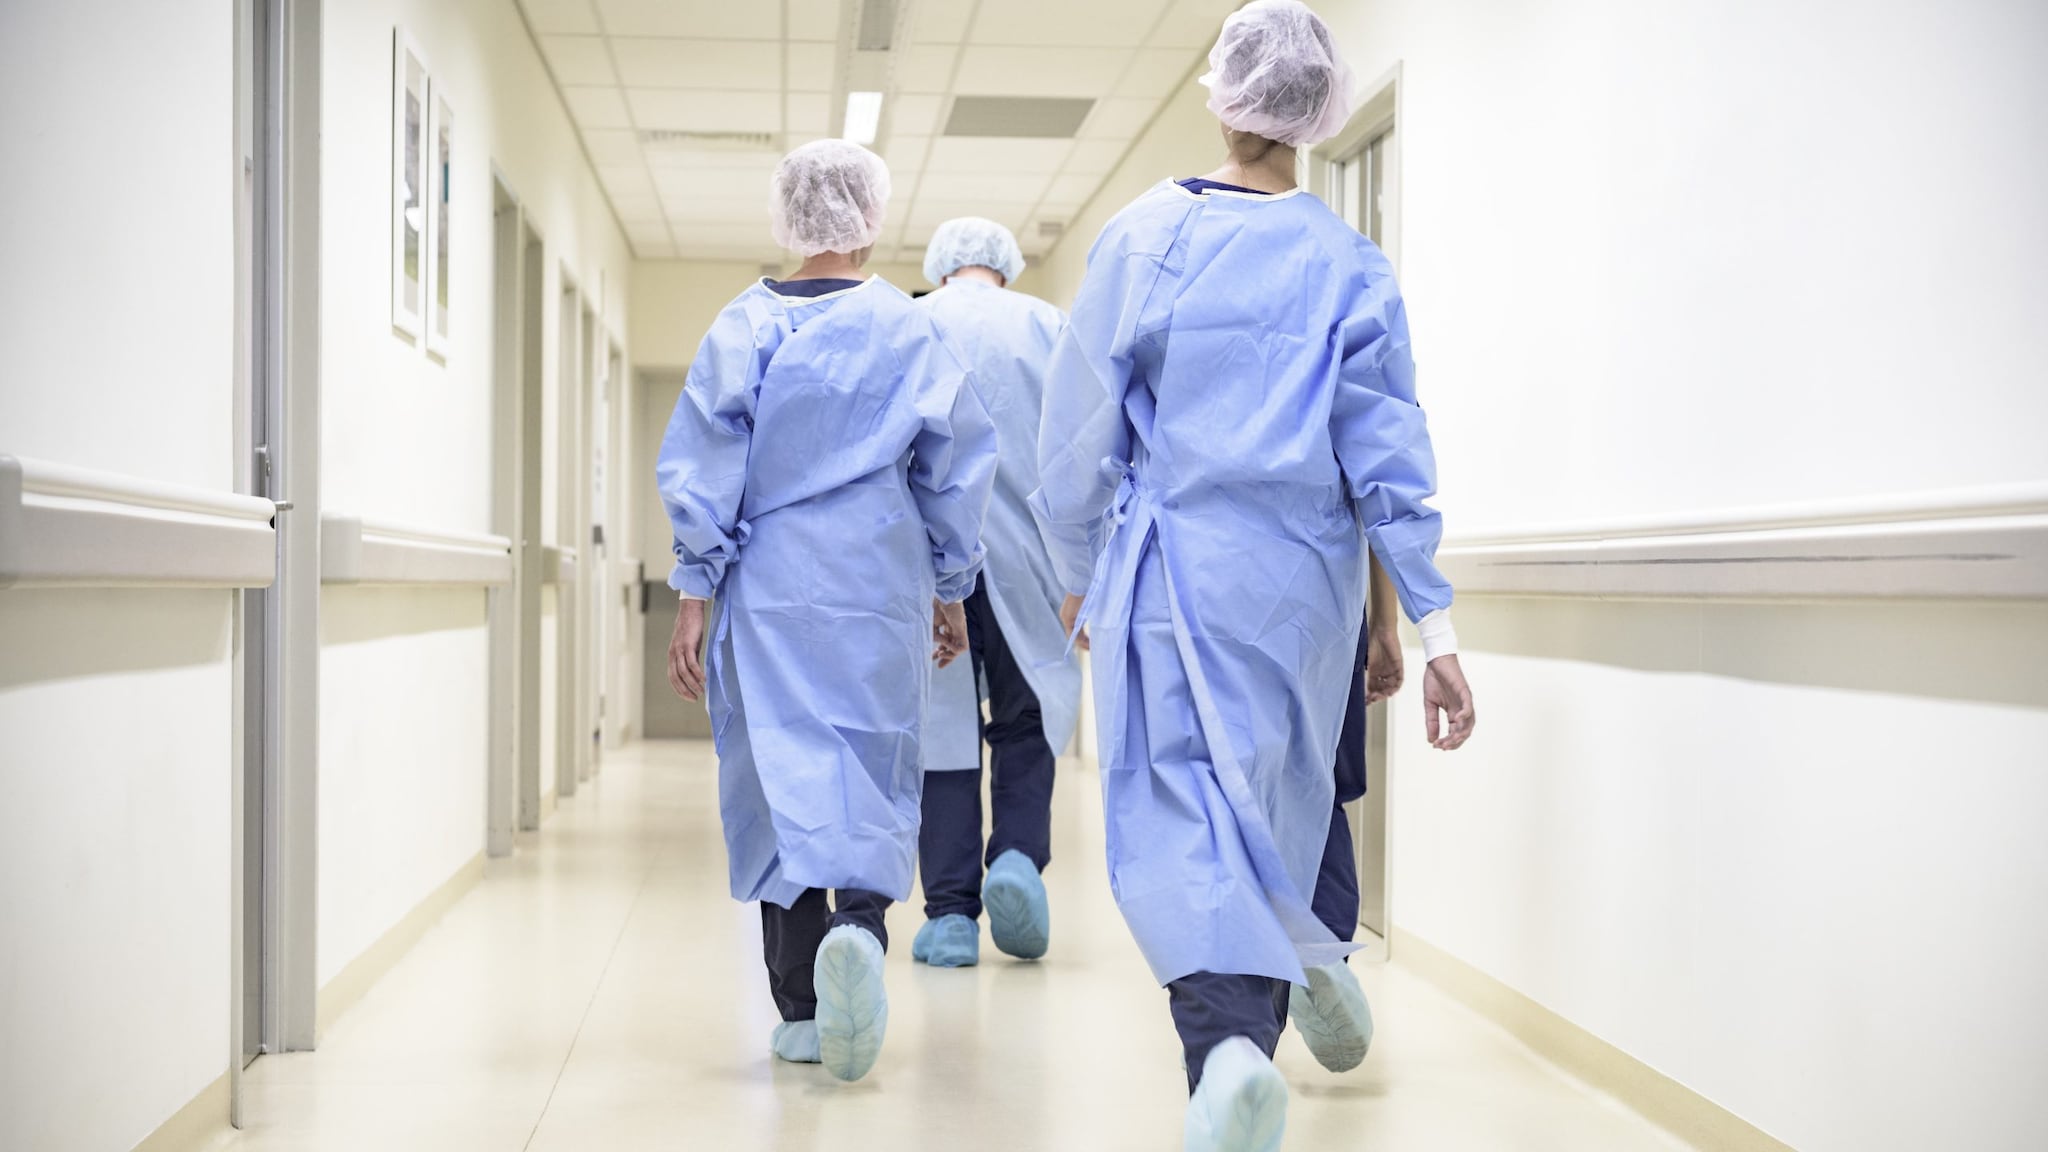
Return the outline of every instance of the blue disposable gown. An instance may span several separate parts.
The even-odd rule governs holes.
[[[979,281],[956,280],[922,298],[948,345],[966,362],[993,424],[999,448],[994,489],[983,532],[987,556],[982,581],[1006,642],[1038,700],[1045,737],[1056,755],[1068,749],[1077,721],[1082,678],[1078,662],[1069,650],[1058,616],[1064,593],[1028,502],[1038,483],[1038,440],[1046,369],[1066,320],[1057,308],[1037,298]],[[968,717],[979,717],[971,675],[949,669],[939,672],[934,691],[934,724],[949,723],[964,703]],[[928,764],[933,771],[980,766],[979,729],[971,729],[972,745],[964,750],[953,738],[935,745]]]
[[[1262,975],[1302,983],[1305,969],[1351,952],[1309,910],[1333,800],[1333,762],[1366,594],[1367,569],[1360,531],[1389,571],[1411,619],[1449,605],[1451,591],[1433,563],[1441,523],[1423,502],[1434,490],[1434,461],[1414,386],[1405,315],[1388,262],[1313,196],[1195,193],[1166,182],[1115,216],[1098,239],[1050,374],[1040,446],[1042,488],[1034,497],[1066,589],[1087,593],[1112,889],[1154,974],[1163,984],[1195,971]]]
[[[970,593],[982,563],[981,526],[994,470],[995,437],[966,372],[938,337],[926,312],[879,278],[817,299],[785,297],[759,282],[723,309],[700,348],[662,444],[657,479],[673,527],[677,562],[669,583],[685,596],[720,601],[709,666],[708,700],[719,755],[721,804],[733,897],[789,905],[807,888],[858,888],[906,900],[911,892],[922,788],[920,742],[932,669],[932,598],[958,601]]]

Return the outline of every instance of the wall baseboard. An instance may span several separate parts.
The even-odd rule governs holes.
[[[376,981],[396,965],[456,901],[476,885],[483,875],[485,854],[479,851],[364,951],[348,963],[318,992],[315,1029],[316,1037],[325,1036],[332,1024],[363,997]]]
[[[1717,1152],[1794,1152],[1790,1147],[1711,1100],[1667,1076],[1499,980],[1396,925],[1391,939],[1392,958],[1462,1003],[1501,1026],[1546,1059],[1697,1148]]]
[[[213,1146],[229,1129],[231,1098],[231,1077],[224,1071],[220,1076],[134,1147],[133,1152],[192,1152]]]

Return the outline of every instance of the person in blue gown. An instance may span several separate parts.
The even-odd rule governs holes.
[[[1051,859],[1051,805],[1057,754],[1073,739],[1082,677],[1059,620],[1063,592],[1027,502],[1038,485],[1037,446],[1045,369],[1066,319],[1055,306],[1007,287],[1024,269],[1024,257],[1011,231],[995,221],[965,216],[940,224],[927,248],[923,273],[938,288],[921,299],[947,343],[967,363],[996,430],[999,449],[994,492],[982,534],[988,557],[979,582],[965,604],[972,663],[939,673],[933,691],[933,726],[957,733],[927,762],[919,863],[929,918],[913,942],[913,958],[940,967],[970,967],[979,959],[979,917],[986,906],[993,942],[1004,952],[1027,960],[1044,955],[1049,944],[1049,909],[1041,874]],[[989,746],[989,834],[983,843],[981,745]],[[989,715],[983,726],[976,676],[987,688]]]
[[[761,903],[770,989],[782,1018],[770,1045],[785,1060],[822,1062],[835,1077],[855,1080],[872,1067],[887,1027],[883,910],[910,895],[920,814],[924,716],[933,663],[965,652],[966,626],[962,606],[982,568],[981,528],[994,473],[996,437],[966,371],[940,339],[925,309],[860,267],[881,228],[889,178],[881,159],[853,143],[828,139],[793,150],[777,168],[770,195],[775,239],[805,259],[789,280],[755,282],[722,310],[699,349],[661,446],[656,479],[673,529],[676,563],[669,582],[682,596],[670,652],[670,682],[688,700],[707,696],[719,756],[719,786],[732,896]],[[700,656],[712,601],[718,608],[707,659]]]
[[[1189,1074],[1188,1149],[1277,1149],[1284,1128],[1286,1088],[1270,1060],[1287,1017],[1289,988],[1338,971],[1351,949],[1311,908],[1334,805],[1333,762],[1365,606],[1370,548],[1423,637],[1426,728],[1435,747],[1456,748],[1471,735],[1475,715],[1446,615],[1453,593],[1433,562],[1441,520],[1424,502],[1434,491],[1434,457],[1415,385],[1405,312],[1390,266],[1375,246],[1295,185],[1297,150],[1336,134],[1351,111],[1350,79],[1321,20],[1294,0],[1257,0],[1227,18],[1204,78],[1229,156],[1206,178],[1164,181],[1117,214],[1098,237],[1049,375],[1040,444],[1041,490],[1032,498],[1069,597],[1063,613],[1090,632],[1112,892],[1156,978],[1165,986]]]

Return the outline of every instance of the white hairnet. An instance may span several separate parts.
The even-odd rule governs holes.
[[[1212,90],[1207,105],[1226,127],[1298,147],[1310,146],[1338,134],[1353,112],[1353,75],[1337,54],[1327,28],[1316,14],[1297,0],[1255,0],[1227,17],[1209,57],[1210,71],[1198,81]]]
[[[806,144],[788,153],[778,165],[771,182],[771,233],[777,244],[806,258],[828,252],[849,253],[871,246],[879,237],[891,188],[889,172],[881,157],[857,144],[839,139],[825,139]]]
[[[937,228],[928,246],[923,267],[924,276],[935,286],[940,285],[946,277],[967,266],[983,266],[998,272],[1007,281],[1014,281],[1025,269],[1025,260],[1017,241],[1009,229],[997,222],[980,217],[960,217],[946,221]]]

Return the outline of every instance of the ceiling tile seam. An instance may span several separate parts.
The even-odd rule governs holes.
[[[1195,81],[1199,71],[1206,66],[1208,54],[1206,50],[1197,49],[1198,54],[1166,96],[1160,100],[1150,116],[1130,139],[1131,146],[1148,135],[1174,99]],[[1074,236],[1071,224],[1086,215],[1096,200],[1100,198],[1110,178],[1115,175],[1129,158],[1131,148],[1127,147],[1122,157],[1097,179],[1094,189],[1080,202],[1059,239],[1050,246],[1041,257],[1041,263],[1050,257]]]
[[[1141,52],[1159,33],[1173,7],[1171,3],[1163,4],[1140,44],[1127,50],[1125,65],[1104,96],[1097,97],[1091,116],[1101,108],[1103,102],[1121,90],[1123,84],[1135,68]],[[1041,212],[1051,191],[1052,182],[1061,172],[1057,168],[1046,180],[1023,222],[1028,230],[1038,226],[1041,220]],[[1157,104],[1143,127],[1126,142],[1124,157],[1128,156],[1131,146],[1145,134],[1172,98],[1171,93]],[[1072,215],[1078,219],[1122,161],[1121,156],[1117,164],[1111,165],[1110,171],[1096,180],[1094,188]],[[1043,251],[1039,258],[1042,263],[1066,238],[1065,226],[1073,223],[1070,219],[1063,221],[1062,235]],[[1070,162],[1080,140],[1078,133],[1069,146],[1061,167]],[[963,43],[961,55],[965,55]]]
[[[979,17],[982,0],[972,0],[972,5],[967,15],[962,41],[955,49],[939,116],[927,138],[927,145],[912,186],[909,201],[903,208],[902,241],[895,248],[896,263],[904,262],[906,250],[911,247],[908,243],[910,223],[917,207],[925,174],[929,169],[932,148],[943,135],[944,119],[950,113],[952,102],[957,97],[957,85],[966,50],[972,40],[973,29]],[[918,263],[922,263],[920,251]],[[892,143],[894,135],[892,124]]]
[[[613,224],[637,258],[638,253],[623,217],[617,208],[592,156],[581,124],[568,104],[564,88],[555,73],[523,3],[515,2],[513,6],[531,47],[540,61],[543,71],[556,95],[558,105],[567,119],[587,169],[613,219]]]
[[[668,235],[670,253],[677,251],[675,228],[666,204],[659,191],[631,101],[627,99],[623,73],[618,64],[613,37],[605,25],[600,5],[592,3],[590,9],[605,48],[607,58],[618,86],[619,97],[626,112],[629,128],[633,132],[640,168],[650,187],[655,190],[655,199],[661,211],[664,228]]]

